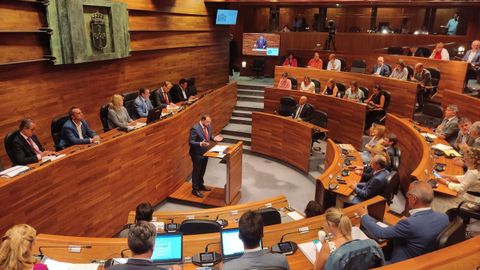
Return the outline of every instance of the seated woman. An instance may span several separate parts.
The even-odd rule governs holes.
[[[308,76],[305,76],[304,79],[301,84],[300,89],[302,91],[306,92],[315,93],[315,85]]]
[[[317,252],[316,258],[314,266],[314,270],[329,269],[344,269],[341,264],[348,264],[351,269],[368,269],[384,265],[385,261],[383,253],[380,247],[374,240],[368,239],[364,240],[352,239],[352,225],[350,219],[340,208],[332,207],[325,212],[325,216],[328,227],[333,237],[329,240],[322,241],[322,246],[321,250]]]
[[[444,47],[444,45],[442,42],[438,42],[440,43],[437,43],[435,48],[429,58],[431,59],[442,60],[450,60],[449,53]]]
[[[330,78],[327,83],[322,93],[323,95],[327,95],[336,97],[338,93],[338,88],[337,88],[335,80],[332,78]]]
[[[298,66],[298,62],[296,58],[295,58],[293,53],[291,51],[285,60],[282,65],[285,66],[299,67]]]
[[[288,79],[288,73],[284,72],[286,73],[283,73],[279,82],[277,86],[277,88],[281,89],[285,89],[290,90],[292,89],[292,84],[290,79]]]
[[[378,116],[385,114],[384,106],[385,104],[385,95],[380,85],[376,84],[373,89],[373,93],[372,94],[365,102],[367,105],[367,112],[366,119],[365,130],[368,130],[372,125],[374,123]]]
[[[351,81],[350,86],[346,91],[344,97],[343,96],[344,99],[353,100],[361,103],[365,97],[364,94],[364,92],[359,89],[356,81]]]
[[[480,209],[480,198],[466,193],[468,191],[473,191],[480,192],[480,176],[479,172],[480,168],[480,148],[470,148],[472,147],[466,149],[464,156],[465,163],[468,169],[464,175],[454,176],[440,173],[441,178],[436,179],[438,182],[445,185],[450,189],[458,192],[456,197],[446,195],[436,194],[432,203],[432,209],[439,212],[445,212],[452,208],[456,208],[460,202],[465,201],[475,202],[473,203],[466,203],[463,206],[470,209]],[[474,204],[474,203],[479,203],[478,205]]]
[[[2,239],[0,246],[0,269],[11,270],[48,270],[47,266],[38,262],[33,255],[33,244],[37,234],[35,229],[26,224],[18,224],[10,228],[1,239]]]
[[[108,111],[108,125],[110,129],[117,128],[117,127],[126,128],[129,126],[135,126],[137,121],[133,121],[129,115],[127,110],[123,105],[123,96],[116,94],[112,96]]]
[[[372,157],[373,156],[377,154],[382,154],[382,156],[384,151],[385,153],[383,142],[384,144],[384,138],[386,129],[385,126],[381,125],[377,125],[373,124],[370,130],[370,134],[372,137],[368,143],[364,146],[365,150],[360,153],[363,162],[366,163],[370,162],[370,161]]]
[[[399,60],[396,65],[389,77],[392,78],[402,80],[408,80],[408,69],[407,69],[405,64],[403,61]]]

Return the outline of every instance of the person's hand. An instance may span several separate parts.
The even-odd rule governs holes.
[[[363,173],[363,169],[357,168],[354,170],[354,173],[358,175],[362,175]]]
[[[463,162],[462,158],[458,158],[460,157],[456,158],[453,160],[453,164],[457,166],[462,167],[464,166],[464,160]]]
[[[205,141],[201,141],[203,142],[200,142],[200,146],[203,147],[208,147],[209,145],[209,143]]]
[[[442,184],[445,184],[446,186],[446,182],[447,180],[443,178],[438,178],[436,179],[437,181],[438,182]]]
[[[130,126],[135,126],[137,123],[137,121],[133,121],[127,124]]]
[[[220,135],[218,135],[214,137],[214,141],[219,142],[223,140],[223,137]]]
[[[92,138],[92,143],[99,143],[100,141],[100,137],[97,135]]]
[[[364,215],[368,215],[368,209],[364,206],[360,208],[359,208],[357,212],[357,213],[360,217]]]
[[[349,184],[349,187],[352,189],[354,189],[358,186],[355,184]]]
[[[174,266],[169,267],[169,270],[182,270],[181,266],[177,265],[172,265]]]

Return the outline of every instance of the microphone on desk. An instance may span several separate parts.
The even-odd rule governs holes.
[[[293,232],[286,233],[281,236],[279,243],[276,244],[271,247],[271,252],[274,253],[280,253],[288,256],[293,254],[298,250],[298,246],[295,242],[291,241],[287,241],[285,242],[283,241],[285,237],[286,236],[296,234],[300,234],[307,233],[313,230],[323,230],[323,227],[315,228],[311,229],[308,227],[301,227],[303,228],[298,228],[298,230]]]
[[[174,233],[178,232],[179,228],[179,224],[178,223],[174,223],[174,220],[176,217],[172,218],[165,218],[171,221],[169,222],[171,223],[165,223],[164,226],[164,231],[167,233]]]
[[[215,221],[223,228],[229,225],[228,220],[224,219],[219,219],[220,216],[223,215],[227,214],[234,215],[234,211],[233,211],[229,213],[221,213],[217,215]],[[235,214],[239,213],[238,212],[237,210]]]
[[[215,265],[219,263],[222,259],[222,255],[216,252],[208,252],[208,247],[213,244],[218,244],[218,242],[211,242],[213,243],[208,243],[205,247],[205,252],[200,253],[196,254],[192,257],[192,263],[197,266],[206,267],[210,267]]]
[[[91,245],[52,245],[50,246],[39,246],[38,250],[40,254],[38,255],[43,256],[44,256],[43,250],[46,249],[68,249],[68,252],[75,253],[80,253],[82,248],[89,249],[93,248],[92,247]]]

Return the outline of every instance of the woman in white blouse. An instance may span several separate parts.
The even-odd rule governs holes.
[[[350,83],[350,87],[347,89],[343,98],[345,99],[361,102],[364,100],[365,96],[364,97],[364,92],[359,89],[356,81],[351,81]]]
[[[455,191],[458,193],[456,197],[446,195],[436,194],[432,206],[433,210],[437,211],[444,212],[452,208],[456,208],[461,201],[469,201],[479,203],[479,205],[471,203],[467,203],[462,206],[473,209],[479,208],[480,202],[480,198],[467,193],[467,191],[473,191],[480,192],[480,176],[478,171],[480,168],[480,148],[469,148],[464,154],[465,162],[468,168],[467,172],[463,175],[455,176],[443,174],[440,174],[441,178],[436,179],[438,182],[445,185],[450,189]]]
[[[302,91],[306,92],[315,93],[315,85],[308,76],[305,76],[301,84],[300,89]]]

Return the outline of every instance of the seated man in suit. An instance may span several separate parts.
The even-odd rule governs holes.
[[[390,70],[388,66],[384,64],[384,59],[381,55],[377,58],[377,62],[374,66],[371,73],[375,76],[381,76],[388,77],[390,74]]]
[[[150,96],[150,90],[146,88],[140,88],[138,97],[134,100],[134,103],[135,111],[138,117],[147,117],[148,115],[149,110],[153,109],[153,106],[149,98]]]
[[[170,105],[175,105],[172,100],[171,96],[170,91],[173,86],[171,82],[169,81],[164,81],[159,89],[153,92],[151,97],[153,105],[157,107],[165,108]]]
[[[435,129],[435,132],[438,137],[447,141],[452,145],[454,144],[459,130],[458,123],[458,119],[457,115],[459,110],[457,105],[449,104],[444,113],[444,118],[440,125]]]
[[[67,147],[72,145],[83,144],[98,143],[100,142],[100,138],[88,125],[84,118],[83,112],[77,107],[72,107],[69,111],[69,115],[70,119],[66,121],[62,127],[61,134],[60,146]]]
[[[307,103],[307,97],[305,96],[301,96],[301,97],[295,111],[292,116],[295,119],[300,119],[307,122],[311,120],[312,119],[314,110],[313,105]]]
[[[12,149],[13,155],[18,165],[25,165],[41,161],[43,157],[51,155],[55,155],[56,153],[52,151],[48,151],[44,149],[34,132],[36,128],[36,124],[30,119],[23,119],[20,124],[19,128],[19,132],[17,136],[13,139],[12,144],[13,142]]]
[[[454,143],[453,146],[457,151],[463,152],[466,148],[470,146],[474,143],[474,139],[470,136],[470,129],[472,125],[472,123],[468,118],[464,117],[462,117],[458,122],[459,131]]]
[[[355,204],[371,198],[378,195],[382,195],[383,192],[386,185],[386,179],[389,175],[389,171],[387,170],[388,162],[385,156],[379,155],[375,155],[370,162],[370,166],[373,172],[370,179],[364,183],[358,183],[357,185],[351,184],[350,186],[354,191],[355,195],[351,195],[347,200],[342,197],[337,198],[341,201],[347,202]]]
[[[462,60],[474,66],[480,64],[480,40],[474,40],[471,45],[471,49],[466,52]]]
[[[164,270],[166,269],[152,263],[151,259],[154,249],[156,236],[157,234],[155,227],[152,223],[145,221],[139,221],[130,228],[128,236],[128,247],[132,253],[132,257],[129,258],[125,264],[118,264],[108,267],[109,270],[143,270],[141,269],[150,270]],[[175,265],[169,268],[171,270],[181,270],[181,266]]]
[[[480,121],[477,121],[472,124],[472,125],[469,133],[472,138],[474,141],[471,147],[474,147],[479,148],[480,146]]]
[[[434,197],[433,191],[430,185],[425,181],[415,181],[410,184],[407,194],[407,199],[410,210],[410,217],[400,220],[396,225],[384,228],[375,223],[378,221],[368,215],[368,211],[365,207],[360,210],[361,223],[364,228],[377,239],[393,239],[393,248],[390,263],[394,263],[415,257],[433,251],[437,249],[437,237],[449,223],[448,216],[443,213],[439,213],[432,211],[430,205]]]
[[[224,263],[223,270],[241,270],[265,267],[282,267],[288,270],[290,269],[286,257],[282,254],[272,253],[268,250],[262,250],[260,247],[260,242],[263,237],[263,231],[264,225],[261,215],[252,211],[248,211],[242,215],[239,221],[239,237],[242,241],[244,246],[244,254],[239,258]]]
[[[189,92],[188,91],[188,83],[186,79],[182,78],[179,82],[179,84],[174,85],[171,91],[171,94],[173,102],[176,103],[184,101],[187,101],[190,96],[191,96]]]

